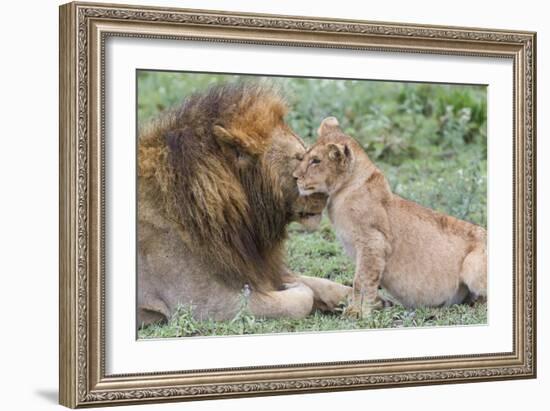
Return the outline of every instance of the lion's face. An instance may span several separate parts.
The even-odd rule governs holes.
[[[262,136],[258,133],[251,132],[247,133],[241,129],[237,130],[227,129],[219,125],[215,126],[213,130],[227,164],[231,164],[250,196],[254,197],[257,204],[263,207],[272,204],[269,208],[275,214],[275,204],[280,212],[284,215],[283,226],[292,221],[298,222],[311,231],[317,227],[321,220],[322,212],[326,204],[327,197],[323,194],[318,194],[311,196],[300,196],[293,173],[299,165],[306,152],[305,144],[299,136],[279,117],[269,134]],[[249,137],[256,134],[255,138]]]
[[[318,142],[307,152],[294,173],[298,188],[301,196],[309,196],[318,193],[328,195],[334,190],[346,171],[349,158],[351,154],[348,146],[344,144]]]
[[[280,184],[280,188],[290,207],[289,212],[292,221],[296,221],[303,225],[309,229],[313,229],[317,227],[321,219],[322,212],[326,204],[326,195],[320,194],[306,197],[300,196],[293,173],[299,165],[306,152],[305,146],[303,142],[288,126],[285,125],[275,130],[272,140],[272,144],[266,152],[263,159],[263,163],[278,176],[278,180]]]

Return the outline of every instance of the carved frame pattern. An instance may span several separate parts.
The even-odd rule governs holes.
[[[308,392],[518,378],[533,378],[536,374],[536,258],[535,170],[536,166],[535,115],[536,33],[351,21],[268,15],[234,14],[225,12],[154,8],[84,3],[71,3],[60,7],[60,360],[60,403],[72,407],[180,399],[187,400],[251,395]],[[110,36],[186,39],[294,46],[329,47],[421,53],[509,57],[514,60],[515,134],[515,181],[514,210],[517,233],[515,240],[516,283],[514,352],[461,357],[409,359],[329,364],[311,364],[255,368],[254,372],[262,371],[261,377],[252,375],[240,381],[217,383],[196,379],[185,380],[186,373],[160,374],[144,374],[140,376],[105,376],[103,334],[103,226],[103,124],[103,86],[104,42]],[[202,375],[210,373],[219,377],[225,370],[206,370]]]

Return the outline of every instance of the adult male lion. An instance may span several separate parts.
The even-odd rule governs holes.
[[[315,308],[331,310],[349,293],[349,288],[326,280],[292,275],[284,265],[284,244],[288,222],[311,216],[317,219],[325,204],[324,197],[300,198],[292,174],[305,150],[303,142],[284,122],[287,107],[282,97],[271,87],[258,84],[240,83],[213,87],[208,92],[192,96],[179,107],[161,115],[140,134],[138,149],[138,325],[168,319],[179,304],[191,305],[195,318],[232,319],[238,311],[243,287],[248,286],[251,291],[248,306],[254,315],[272,318],[282,317],[303,318]]]

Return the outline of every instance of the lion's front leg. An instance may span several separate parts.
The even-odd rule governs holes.
[[[303,283],[313,291],[314,299],[314,309],[325,311],[333,311],[347,302],[352,293],[352,288],[326,279],[300,275],[302,276],[297,276],[297,281]]]
[[[283,289],[264,293],[252,293],[250,300],[249,307],[252,314],[257,317],[266,318],[284,318],[301,319],[306,317],[312,312],[314,303],[314,297],[313,292],[310,288],[299,282],[292,283],[288,282]]]

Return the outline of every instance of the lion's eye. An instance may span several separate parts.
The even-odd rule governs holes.
[[[321,160],[317,158],[313,158],[310,162],[310,164],[318,164],[322,161]]]
[[[304,157],[303,154],[296,154],[295,157],[296,160],[301,161],[302,161]]]

